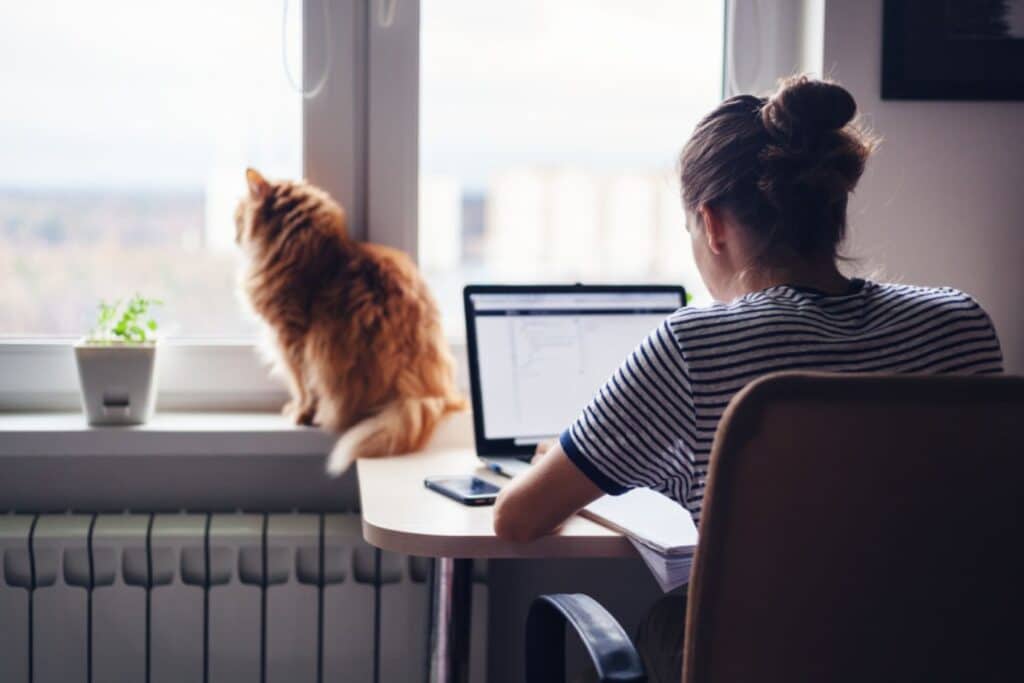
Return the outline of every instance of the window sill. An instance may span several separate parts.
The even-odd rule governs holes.
[[[293,426],[279,413],[158,413],[148,424],[136,427],[89,427],[81,413],[0,413],[0,512],[173,512],[285,512],[289,511],[340,512],[359,510],[354,468],[336,480],[325,474],[325,456],[336,437],[318,429]]]
[[[336,441],[337,436],[314,427],[296,426],[281,414],[264,412],[158,412],[147,424],[136,426],[89,426],[81,412],[21,412],[17,413],[0,413],[0,457],[23,456],[253,456],[307,456],[324,457]],[[429,448],[473,448],[471,412],[464,412],[448,417],[437,429],[429,444]]]
[[[317,429],[294,426],[278,413],[158,413],[147,425],[135,427],[89,427],[81,413],[0,413],[0,513],[13,512],[218,512],[239,511],[262,512],[347,512],[360,510],[354,466],[339,479],[326,476],[325,456],[337,437]],[[429,448],[472,448],[472,421],[469,411],[451,417],[438,427]]]
[[[137,455],[211,456],[232,455],[258,456],[271,455],[313,455],[323,457],[337,438],[318,429],[293,425],[281,414],[267,413],[166,412],[157,414],[145,425],[126,427],[90,427],[81,413],[0,413],[0,456],[43,456],[50,455],[73,456],[101,455],[108,456]]]

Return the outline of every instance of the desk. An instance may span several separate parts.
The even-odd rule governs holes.
[[[436,475],[474,474],[500,485],[509,481],[482,468],[472,448],[448,448],[395,457],[361,460],[357,462],[364,539],[370,544],[388,551],[436,558],[433,583],[430,659],[430,679],[433,683],[450,682],[463,683],[468,680],[469,628],[471,589],[471,562],[473,558],[610,558],[633,557],[637,554],[629,541],[618,533],[580,517],[571,518],[558,533],[524,544],[503,541],[493,534],[493,507],[469,507],[427,489],[423,484],[424,477]]]

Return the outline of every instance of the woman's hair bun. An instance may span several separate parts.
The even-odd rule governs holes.
[[[703,206],[727,208],[738,221],[763,239],[763,256],[783,247],[803,256],[835,253],[845,234],[848,197],[857,184],[877,140],[855,120],[856,104],[849,92],[835,83],[798,76],[783,81],[775,94],[768,99],[745,95],[732,96],[701,120],[680,156],[680,175],[684,205],[691,213]]]
[[[789,139],[813,139],[827,132],[841,129],[853,120],[856,113],[856,104],[852,95],[844,88],[830,81],[811,79],[806,76],[795,76],[782,81],[776,93],[770,97],[761,110],[761,118],[766,129],[773,137]]]

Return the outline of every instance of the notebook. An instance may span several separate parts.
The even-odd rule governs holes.
[[[688,510],[664,495],[650,489],[638,488],[619,496],[604,496],[596,500],[581,511],[582,515],[628,536],[651,571],[662,590],[667,592],[688,582],[693,556],[698,540],[697,529]]]

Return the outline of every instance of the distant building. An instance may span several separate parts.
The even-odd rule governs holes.
[[[462,259],[462,189],[457,179],[448,176],[426,175],[420,179],[419,202],[419,261],[422,268],[428,271],[446,271],[458,267]]]
[[[462,259],[463,263],[478,264],[483,262],[486,236],[486,225],[487,197],[485,193],[467,191],[462,194],[461,210],[462,226]]]
[[[486,218],[485,261],[490,271],[499,279],[607,282],[683,282],[700,295],[705,294],[692,257],[676,178],[666,171],[603,173],[573,168],[544,168],[524,167],[499,173],[489,187]]]

